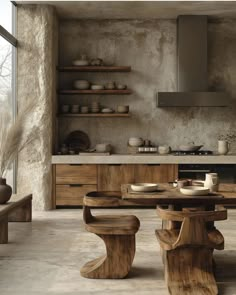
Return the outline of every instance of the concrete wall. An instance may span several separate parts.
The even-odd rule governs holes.
[[[32,113],[31,124],[38,126],[39,130],[37,139],[30,143],[26,149],[20,153],[18,163],[17,188],[17,193],[33,193],[33,208],[39,210],[50,209],[51,183],[51,166],[52,140],[52,133],[55,93],[57,50],[58,46],[57,41],[57,20],[55,12],[52,7],[43,5],[27,5],[23,6],[19,5],[17,10],[18,28],[18,63],[17,68],[18,74],[18,78],[17,82],[18,86],[17,92],[19,110],[27,100],[33,100],[37,106],[34,115]]]
[[[85,131],[89,136],[93,145],[99,142],[111,142],[115,147],[115,151],[121,153],[126,152],[127,139],[132,136],[138,136],[151,139],[154,144],[168,144],[175,149],[179,144],[193,141],[197,144],[204,144],[205,148],[216,150],[218,137],[227,133],[235,133],[236,128],[235,113],[235,106],[228,108],[172,108],[166,109],[156,108],[156,92],[161,91],[176,91],[176,20],[148,20],[144,21],[134,20],[105,20],[101,21],[91,20],[60,22],[59,40],[60,46],[59,58],[61,65],[70,65],[74,59],[78,58],[79,54],[84,53],[93,58],[98,57],[103,58],[106,63],[120,65],[132,65],[132,73],[115,73],[109,74],[95,73],[89,74],[83,73],[79,74],[63,73],[60,78],[60,87],[71,88],[74,79],[88,79],[93,82],[102,83],[112,80],[127,84],[135,92],[131,96],[95,96],[61,97],[60,103],[76,103],[82,105],[88,104],[95,99],[105,106],[116,107],[117,105],[128,104],[132,113],[132,118],[98,119],[94,118],[66,119],[61,120],[60,127],[60,141],[61,143],[69,132],[78,129]],[[236,86],[234,82],[236,77],[236,61],[234,57],[236,49],[236,21],[224,20],[209,23],[209,89],[227,90],[234,99],[236,95]]]

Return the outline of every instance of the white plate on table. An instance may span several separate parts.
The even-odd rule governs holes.
[[[205,195],[205,196],[209,194],[210,190],[208,188],[197,186],[185,186],[182,188],[180,188],[180,192],[185,195],[194,196],[201,196]]]
[[[131,184],[131,189],[136,192],[152,192],[157,191],[158,187],[158,184],[152,183],[137,183],[135,184]]]

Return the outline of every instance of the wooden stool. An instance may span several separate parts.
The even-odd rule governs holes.
[[[99,236],[104,241],[106,248],[106,255],[103,256],[85,264],[80,271],[82,277],[97,279],[117,279],[126,277],[131,267],[135,253],[135,233],[139,230],[140,222],[136,216],[128,215],[118,215],[114,216],[112,215],[94,216],[91,214],[90,207],[119,207],[120,194],[117,192],[113,193],[109,192],[89,192],[84,198],[84,203],[83,216],[86,230]]]
[[[163,259],[165,267],[165,276],[170,294],[175,295],[193,294],[196,295],[219,294],[213,272],[213,249],[224,250],[224,239],[221,233],[214,228],[210,229],[207,229],[206,223],[227,219],[227,212],[224,207],[219,206],[217,211],[191,211],[191,209],[183,211],[175,211],[165,210],[157,206],[157,213],[163,220],[183,222],[180,229],[168,229],[156,230],[156,235],[161,247],[163,251]]]

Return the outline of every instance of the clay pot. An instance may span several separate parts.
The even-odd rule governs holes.
[[[0,204],[3,204],[9,201],[11,197],[12,193],[12,188],[8,185],[6,183],[6,179],[4,178],[0,178]]]

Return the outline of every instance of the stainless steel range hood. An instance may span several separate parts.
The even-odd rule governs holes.
[[[227,106],[229,101],[228,96],[225,92],[208,92],[207,54],[207,16],[186,16],[178,16],[177,37],[178,42],[177,47],[177,72],[178,92],[159,92],[157,95],[157,106],[160,107],[203,106],[218,107]]]

